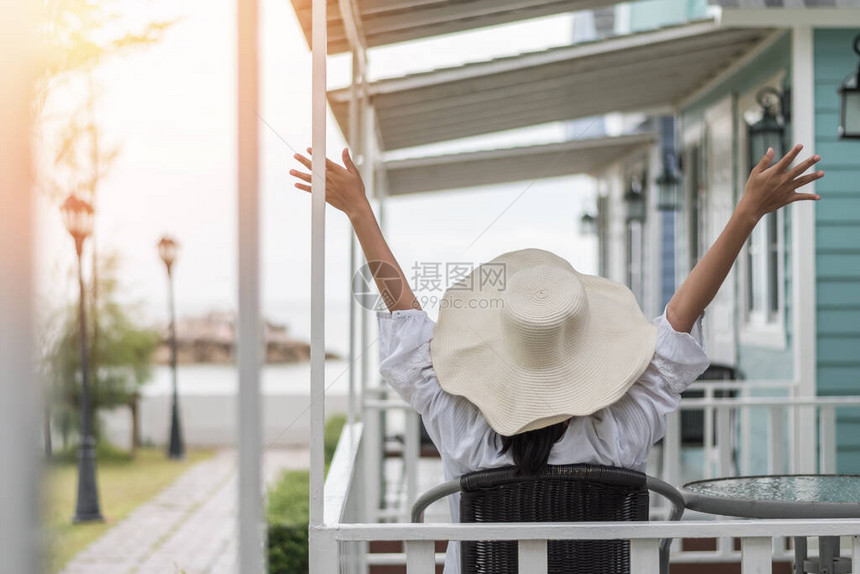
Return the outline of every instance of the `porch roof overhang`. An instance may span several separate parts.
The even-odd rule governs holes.
[[[388,195],[396,195],[453,189],[579,174],[594,174],[624,157],[657,141],[658,134],[650,132],[617,136],[588,138],[542,145],[510,148],[390,161],[385,162],[388,184]]]
[[[351,0],[355,14],[351,19],[361,32],[364,47],[373,47],[518,21],[557,14],[598,8],[616,4],[618,0],[474,0],[466,2],[452,2],[445,0]],[[351,49],[341,12],[339,0],[327,0],[327,54],[343,53]],[[292,0],[293,6],[309,47],[311,43],[311,0]]]
[[[726,28],[709,19],[691,23],[508,57],[378,81],[368,85],[368,94],[376,112],[380,150],[391,150],[535,125],[617,112],[628,112],[670,110],[687,95],[723,70],[767,37],[770,28]],[[348,134],[350,90],[345,88],[329,91],[329,102],[342,131]]]

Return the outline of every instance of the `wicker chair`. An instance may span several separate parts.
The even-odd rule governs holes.
[[[594,521],[648,521],[650,489],[668,498],[673,507],[670,520],[679,520],[684,510],[683,498],[675,488],[660,480],[632,470],[588,464],[550,465],[534,475],[521,475],[514,466],[473,472],[429,490],[416,501],[412,509],[412,522],[422,522],[424,510],[434,501],[460,491],[460,522],[571,522]],[[548,541],[548,574],[617,574],[630,572],[629,540],[599,540],[595,541]],[[518,550],[516,541],[463,541],[461,545],[461,574],[512,574],[518,572]],[[662,540],[660,550],[660,573],[668,573],[669,546],[672,540]]]

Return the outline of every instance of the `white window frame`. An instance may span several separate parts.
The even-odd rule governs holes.
[[[745,243],[738,260],[740,323],[738,334],[739,342],[743,345],[782,350],[788,348],[785,324],[786,304],[785,281],[785,228],[784,209],[775,213],[769,214],[759,222],[749,240]],[[738,152],[740,156],[738,171],[739,189],[742,194],[751,168],[749,164],[748,125],[758,119],[760,107],[756,101],[756,95],[762,87],[771,86],[781,90],[785,73],[779,73],[754,89],[738,97]],[[752,243],[758,248],[768,245],[768,217],[776,223],[776,244],[771,248],[765,248],[763,253],[752,255],[757,258],[752,264],[756,268],[750,269],[750,248]],[[771,249],[775,249],[777,254],[775,277],[777,283],[775,312],[771,316],[772,290],[769,276],[771,272],[769,261]],[[762,279],[758,283],[762,293],[755,297],[757,302],[751,310],[750,293],[753,273]]]
[[[691,189],[689,179],[685,177],[683,184],[683,197],[682,208],[675,220],[676,224],[676,284],[680,285],[686,279],[695,263],[703,256],[707,248],[703,239],[706,215],[706,205],[699,189]],[[683,147],[681,152],[686,173],[690,147],[698,147],[698,179],[700,183],[706,180],[706,157],[707,149],[703,122],[697,122],[685,127],[683,131]],[[695,216],[695,229],[691,226]],[[693,213],[694,203],[697,211]],[[695,237],[691,234],[695,231]]]

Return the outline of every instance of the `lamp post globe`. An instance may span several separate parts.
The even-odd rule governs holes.
[[[171,424],[167,454],[169,459],[185,459],[185,447],[182,433],[179,407],[178,390],[177,357],[176,324],[172,271],[178,252],[179,246],[175,239],[168,236],[163,236],[158,243],[159,254],[166,267],[168,279],[170,326],[170,358],[172,378]]]
[[[96,474],[95,440],[92,433],[91,410],[89,391],[89,375],[86,320],[85,289],[83,278],[82,257],[84,241],[92,234],[94,223],[94,210],[91,204],[73,193],[67,197],[60,209],[65,227],[75,241],[78,269],[79,295],[79,333],[81,345],[81,428],[78,455],[78,485],[76,506],[73,522],[84,522],[103,521],[99,501]]]

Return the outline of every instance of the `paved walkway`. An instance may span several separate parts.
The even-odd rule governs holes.
[[[210,459],[195,465],[152,499],[138,508],[69,562],[60,574],[235,574],[236,547],[237,485],[236,451],[222,451]],[[277,479],[282,470],[308,468],[310,458],[306,449],[277,449],[266,451],[263,461],[263,477],[267,485]]]

